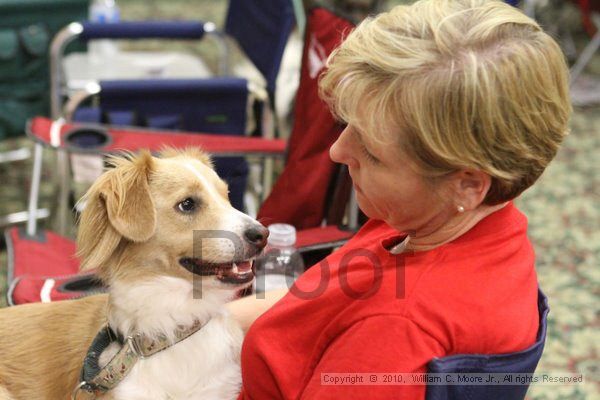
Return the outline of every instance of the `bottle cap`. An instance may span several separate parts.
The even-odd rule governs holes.
[[[268,225],[269,235],[268,240],[268,244],[272,246],[279,247],[293,246],[296,241],[296,230],[294,226],[288,224],[278,223],[276,224]]]

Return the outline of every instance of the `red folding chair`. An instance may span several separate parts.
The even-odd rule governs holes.
[[[313,8],[307,17],[306,37],[300,82],[295,109],[295,124],[287,149],[287,165],[259,213],[259,219],[265,223],[282,222],[290,223],[298,228],[297,245],[300,250],[306,252],[339,246],[352,236],[353,230],[344,229],[341,225],[351,190],[351,184],[347,170],[331,162],[328,155],[329,148],[339,135],[343,127],[336,123],[324,102],[318,98],[318,78],[330,53],[340,42],[344,34],[353,28],[354,24],[322,8]],[[262,157],[286,155],[285,141],[244,137],[212,136],[198,133],[116,128],[103,125],[71,124],[40,117],[32,119],[28,126],[28,136],[44,146],[71,152],[87,152],[108,153],[123,150],[136,151],[143,148],[158,152],[163,146],[181,147],[198,146],[214,155],[223,156],[257,155]],[[102,290],[101,286],[90,273],[78,274],[79,263],[75,256],[75,245],[71,240],[51,232],[13,227],[6,232],[9,255],[8,279],[10,283],[8,296],[10,305],[41,301],[51,301],[79,297]],[[39,170],[34,170],[34,182],[39,179]],[[35,199],[38,193],[32,193],[30,198]]]

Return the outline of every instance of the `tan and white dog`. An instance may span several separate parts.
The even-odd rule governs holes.
[[[169,347],[146,358],[138,358],[114,388],[92,395],[108,399],[233,399],[239,392],[241,383],[239,356],[243,333],[224,311],[224,303],[232,299],[237,291],[251,284],[254,278],[251,268],[252,259],[266,244],[268,231],[258,222],[236,210],[229,204],[226,184],[216,175],[207,156],[199,150],[167,150],[157,159],[146,152],[113,159],[114,168],[104,173],[85,195],[86,205],[79,226],[78,247],[83,269],[96,269],[99,277],[109,288],[109,294],[47,304],[31,304],[0,310],[0,400],[60,400],[69,398],[79,383],[84,358],[93,340],[108,325],[120,339],[137,335],[147,341],[169,341]],[[98,368],[105,368],[129,342],[114,341],[98,354]],[[196,326],[200,328],[179,342],[177,332]],[[204,233],[201,245],[193,237],[193,231]],[[77,393],[77,398],[91,398],[85,393]]]

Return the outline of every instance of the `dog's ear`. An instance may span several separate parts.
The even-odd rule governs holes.
[[[152,158],[149,152],[144,152],[132,158],[125,164],[119,162],[116,167],[110,173],[109,183],[100,189],[100,194],[104,199],[108,217],[111,224],[123,237],[135,242],[142,242],[147,240],[153,235],[156,228],[156,213],[149,189],[148,178],[152,168]]]
[[[101,176],[88,191],[84,197],[85,207],[80,219],[78,234],[78,254],[82,261],[82,269],[100,268],[113,256],[123,237],[136,243],[148,240],[154,234],[156,227],[156,213],[150,193],[148,181],[149,175],[152,170],[153,159],[149,152],[143,152],[136,156],[113,158],[111,162],[115,167]]]

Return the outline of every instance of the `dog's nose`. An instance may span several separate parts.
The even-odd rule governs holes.
[[[245,230],[244,235],[245,239],[250,243],[255,245],[260,248],[264,248],[267,243],[267,239],[269,235],[269,230],[263,226],[259,225],[260,226],[253,226]]]

